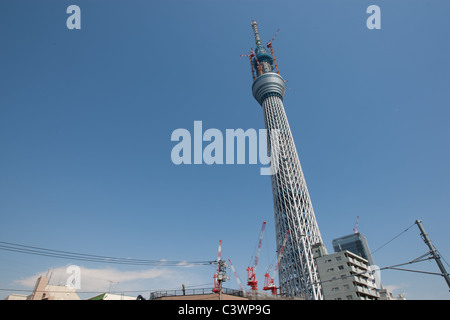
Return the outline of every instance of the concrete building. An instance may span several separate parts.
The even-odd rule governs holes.
[[[397,298],[395,298],[392,292],[387,289],[383,288],[384,289],[379,290],[380,298],[380,300],[406,300],[404,296],[402,294],[398,294]]]
[[[31,295],[26,300],[80,300],[80,298],[76,292],[76,289],[65,286],[49,285],[49,278],[44,276],[40,276],[37,280],[35,287]]]
[[[347,250],[317,257],[316,262],[318,266],[319,275],[325,300],[378,300],[380,296],[376,287],[374,275],[370,272],[369,265],[367,260]]]
[[[38,278],[32,294],[30,295],[29,300],[80,300],[80,298],[76,292],[76,288],[71,288],[67,286],[51,285],[48,284],[50,278],[43,276]]]
[[[4,300],[81,300],[77,293],[76,294],[76,289],[65,286],[53,285],[48,285],[49,278],[45,276],[40,276],[37,280],[34,289],[30,295],[12,294],[5,298]]]
[[[27,295],[17,294],[12,294],[8,296],[3,300],[28,300],[28,296]]]

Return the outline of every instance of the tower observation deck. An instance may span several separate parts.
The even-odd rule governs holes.
[[[318,274],[318,270],[313,255],[313,248],[323,243],[316,220],[307,187],[283,104],[283,100],[286,88],[284,79],[279,75],[272,48],[270,42],[271,55],[262,45],[256,20],[251,23],[253,29],[256,45],[255,51],[250,55],[253,77],[252,93],[262,108],[268,140],[268,149],[273,151],[272,146],[276,146],[278,167],[277,172],[271,176],[275,221],[277,247],[278,253],[281,248],[285,234],[289,230],[290,235],[280,262],[278,270],[280,293],[290,297],[299,297],[311,300],[322,300],[323,296]],[[277,129],[276,141],[272,141],[273,137],[270,132]],[[276,72],[274,72],[274,63],[275,62]]]

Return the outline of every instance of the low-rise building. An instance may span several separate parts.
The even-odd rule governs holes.
[[[34,289],[30,295],[12,294],[5,298],[5,300],[81,300],[77,293],[75,288],[71,288],[67,286],[53,285],[49,285],[49,278],[45,276],[40,276],[37,280]]]
[[[76,292],[76,288],[71,288],[67,286],[49,285],[49,278],[44,276],[40,276],[37,280],[36,284],[32,293],[27,300],[80,300],[80,298]]]
[[[17,294],[12,294],[8,296],[3,300],[27,300],[28,298],[28,296],[27,295]]]

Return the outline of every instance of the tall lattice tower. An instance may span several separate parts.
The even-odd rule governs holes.
[[[286,87],[284,79],[279,75],[278,68],[273,54],[272,43],[268,43],[267,47],[271,50],[271,55],[262,45],[256,20],[251,22],[256,43],[256,50],[250,54],[253,79],[252,91],[255,98],[262,107],[264,116],[265,126],[268,132],[268,150],[276,150],[278,167],[276,173],[271,175],[275,220],[277,247],[279,251],[287,231],[289,230],[290,236],[279,265],[279,285],[281,293],[291,297],[300,297],[312,300],[321,300],[323,297],[316,264],[313,255],[313,247],[321,246],[324,248],[306,184],[283,104],[283,99]],[[271,131],[277,131],[278,135],[272,135]]]

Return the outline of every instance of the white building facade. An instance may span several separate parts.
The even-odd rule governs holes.
[[[345,250],[337,253],[316,257],[320,279],[325,300],[379,300],[380,296],[377,289],[373,272],[371,271],[367,260],[349,251]]]

